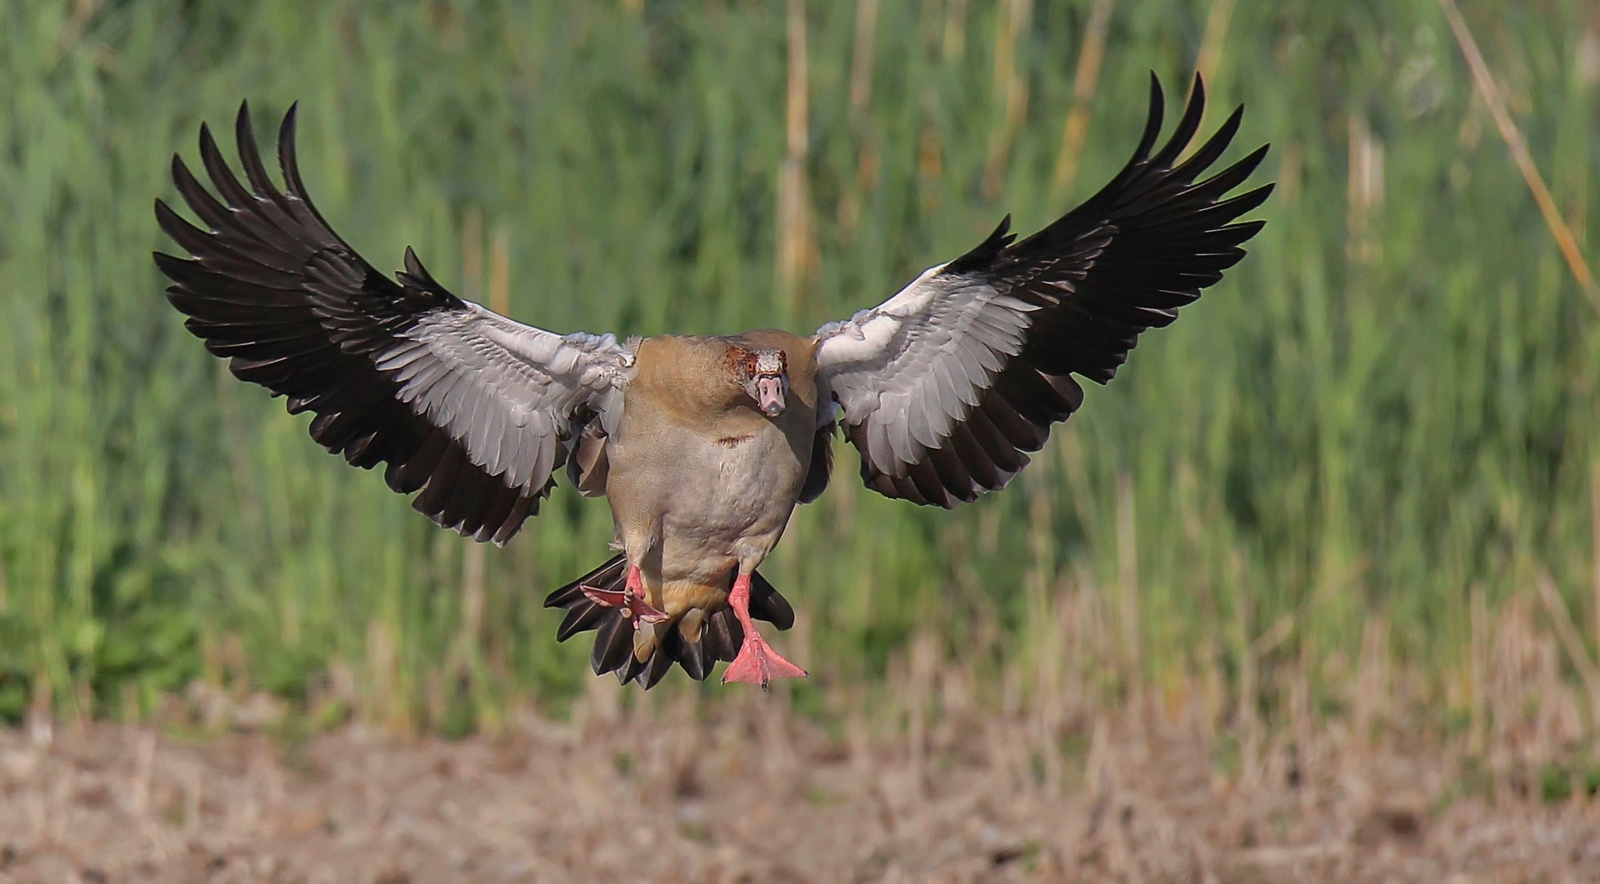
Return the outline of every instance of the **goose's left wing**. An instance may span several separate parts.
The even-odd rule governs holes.
[[[1240,246],[1261,228],[1263,221],[1233,223],[1268,198],[1272,184],[1229,198],[1265,157],[1266,145],[1209,178],[1196,182],[1226,149],[1240,125],[1241,107],[1188,160],[1177,161],[1198,130],[1204,104],[1203,83],[1196,77],[1187,108],[1168,143],[1151,156],[1164,114],[1160,84],[1152,75],[1150,112],[1140,145],[1122,172],[1090,200],[1029,238],[1013,243],[1008,217],[986,241],[958,259],[930,269],[884,304],[818,330],[815,342],[819,381],[841,408],[846,438],[861,452],[863,482],[885,496],[947,507],[1004,486],[1046,442],[1052,424],[1067,419],[1082,402],[1082,390],[1072,374],[1107,383],[1146,328],[1164,326],[1245,254]]]

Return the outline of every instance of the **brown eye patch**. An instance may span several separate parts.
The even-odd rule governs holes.
[[[757,356],[755,352],[741,346],[730,346],[724,357],[724,365],[728,371],[741,379],[748,379],[756,374]]]

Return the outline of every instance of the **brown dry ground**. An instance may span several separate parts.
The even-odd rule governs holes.
[[[1452,750],[1358,740],[1332,726],[1316,737],[1260,739],[1241,746],[1156,714],[1083,716],[1050,738],[1058,753],[1037,752],[1036,718],[974,711],[933,720],[914,715],[893,728],[865,725],[858,717],[831,729],[788,714],[779,694],[706,707],[687,694],[626,709],[597,691],[564,722],[522,714],[495,737],[400,739],[356,727],[294,743],[245,732],[191,739],[144,727],[92,723],[0,731],[0,882],[597,882],[1004,881],[1249,882],[1600,882],[1600,799],[1540,800],[1537,776],[1512,765],[1478,775]]]

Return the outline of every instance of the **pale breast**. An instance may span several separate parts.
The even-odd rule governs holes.
[[[683,353],[680,346],[673,363],[653,371],[647,363],[650,348],[641,348],[640,373],[627,389],[624,415],[616,434],[606,442],[610,467],[606,488],[624,545],[641,543],[641,531],[656,535],[662,579],[721,582],[740,559],[759,559],[776,543],[798,499],[810,458],[816,412],[811,404],[791,395],[786,412],[776,420],[768,419],[737,394],[723,398],[729,382],[717,375],[719,359]]]
[[[664,444],[634,445],[625,437],[613,443],[608,494],[620,525],[650,525],[658,532],[662,579],[714,581],[737,564],[748,545],[754,544],[764,554],[778,539],[797,501],[804,476],[804,462],[778,427],[771,425],[715,439],[681,431]]]
[[[676,499],[666,503],[670,526],[687,540],[700,533],[707,542],[780,530],[797,501],[805,465],[782,432],[770,423],[764,427],[712,439],[686,435],[680,450],[679,481],[673,483]]]

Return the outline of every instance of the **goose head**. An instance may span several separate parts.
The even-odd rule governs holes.
[[[732,345],[727,354],[726,363],[734,378],[763,414],[770,418],[776,418],[784,412],[789,388],[786,354],[780,348],[748,348]]]

